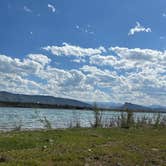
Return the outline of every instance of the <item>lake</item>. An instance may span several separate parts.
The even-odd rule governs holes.
[[[44,116],[51,124],[52,128],[66,128],[70,126],[72,122],[72,124],[76,123],[77,120],[79,120],[82,127],[90,127],[90,125],[94,120],[94,115],[92,111],[88,110],[74,110],[68,109],[70,110],[62,109],[45,109],[25,108],[18,108],[0,107],[0,130],[2,131],[6,131],[11,130],[21,125],[21,129],[25,130],[42,129],[44,128],[44,122],[43,124]],[[107,121],[111,119],[116,119],[122,114],[119,112],[104,111],[103,114],[103,121]],[[145,116],[150,118],[154,117],[155,113],[134,113],[135,118],[136,117],[140,117]],[[166,112],[160,115],[162,116],[166,116]]]

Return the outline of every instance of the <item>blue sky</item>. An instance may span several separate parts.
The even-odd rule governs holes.
[[[166,105],[166,51],[166,0],[124,0],[83,0],[48,0],[1,0],[0,3],[0,66],[0,89],[17,93],[38,94],[45,94],[62,97],[66,97],[88,101],[134,102],[140,104],[155,104]]]

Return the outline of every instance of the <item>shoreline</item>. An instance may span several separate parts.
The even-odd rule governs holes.
[[[93,111],[94,109],[95,108],[81,107],[70,106],[54,105],[43,104],[29,103],[20,103],[16,104],[14,103],[6,104],[6,103],[4,104],[0,103],[0,108],[24,108],[41,109],[59,109],[72,110],[70,109],[75,110],[80,110]],[[98,107],[100,108],[96,108],[102,111],[119,112],[124,113],[122,112],[127,112],[129,111],[135,113],[159,113],[163,114],[161,113],[166,113],[166,111],[162,111],[150,110],[149,111],[145,110],[141,111],[142,110],[128,110],[128,111],[121,109],[102,108]]]

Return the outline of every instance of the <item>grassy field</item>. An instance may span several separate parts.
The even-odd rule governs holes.
[[[1,133],[0,136],[0,165],[7,165],[30,166],[37,165],[50,166],[55,165],[59,166],[72,165],[77,166],[81,165],[90,166],[96,165],[111,166],[141,166],[145,165],[149,166],[166,165],[166,128],[158,129],[151,128],[133,129],[122,129],[118,128],[104,129],[99,128],[97,129],[71,129],[61,130],[39,131],[32,131]]]

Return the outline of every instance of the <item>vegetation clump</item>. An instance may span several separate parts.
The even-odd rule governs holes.
[[[91,127],[96,128],[103,127],[102,119],[103,117],[103,112],[98,108],[96,104],[95,103],[92,111],[93,111],[94,120],[93,124],[91,121]]]

